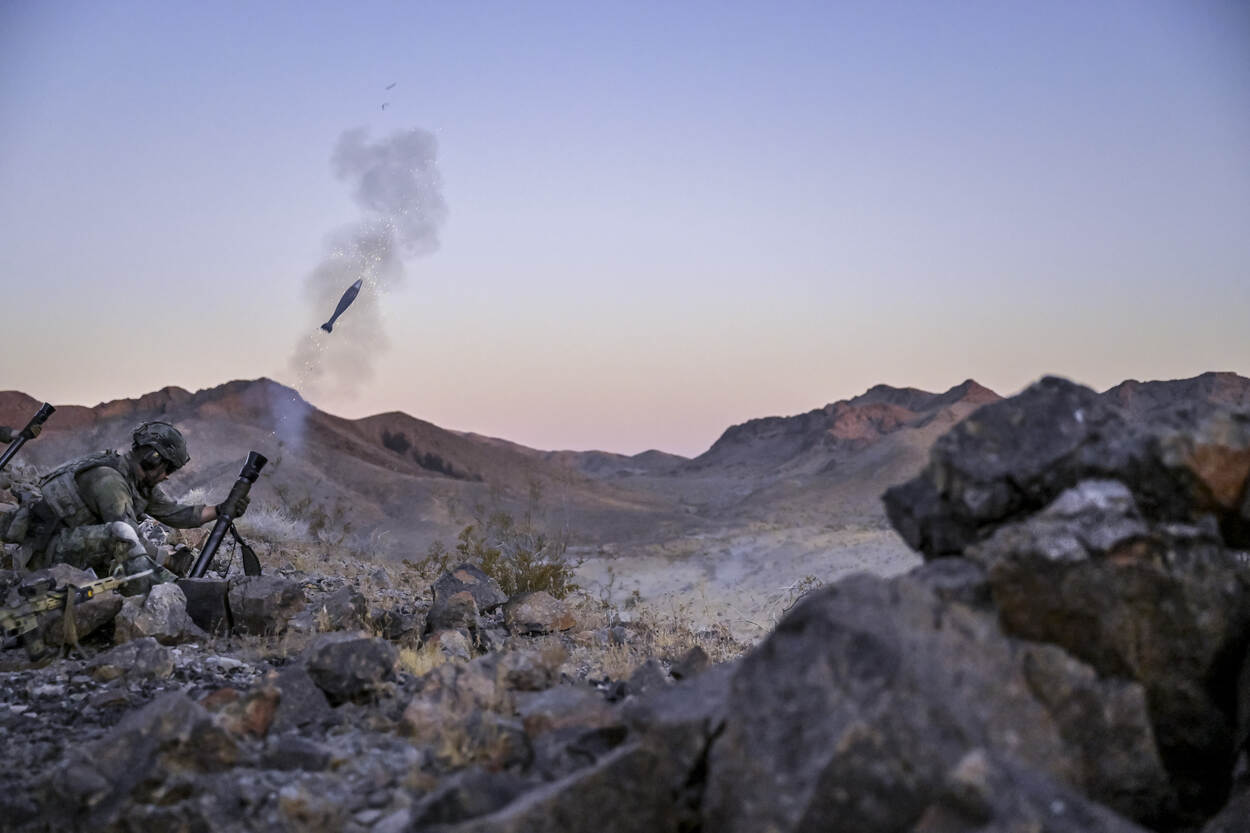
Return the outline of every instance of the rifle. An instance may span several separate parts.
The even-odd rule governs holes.
[[[49,403],[44,403],[23,429],[11,442],[5,451],[0,456],[0,471],[4,468],[11,459],[29,439],[29,432],[36,426],[40,426],[55,412],[55,408]]]
[[[26,635],[36,631],[44,614],[58,610],[64,610],[67,642],[77,642],[76,628],[73,623],[73,610],[75,606],[119,587],[129,582],[153,574],[153,569],[127,575],[112,575],[80,585],[68,584],[58,588],[52,578],[45,578],[31,585],[19,587],[17,592],[28,600],[13,608],[0,608],[0,626],[3,632],[3,647],[10,647]],[[44,653],[41,639],[26,642],[27,650],[33,660]]]
[[[234,516],[228,511],[217,518],[216,522],[197,559],[188,574],[188,578],[203,578],[225,535],[230,532],[238,543],[242,544],[245,573],[249,575],[260,575],[260,564],[251,548],[244,543],[233,525]],[[234,507],[238,499],[247,495],[267,461],[266,457],[251,450],[223,506]]]

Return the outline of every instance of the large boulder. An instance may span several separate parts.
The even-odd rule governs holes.
[[[1058,496],[1052,504],[1029,519],[999,527],[987,540],[968,549],[967,557],[983,567],[1004,629],[1020,637],[1056,644],[1089,664],[1104,676],[1133,679],[1144,685],[1158,745],[1184,804],[1200,816],[1218,805],[1227,789],[1236,751],[1236,681],[1250,626],[1250,567],[1239,554],[1224,548],[1217,529],[1178,524],[1152,524],[1145,520],[1128,488],[1116,481],[1083,481]]]
[[[165,679],[171,676],[174,670],[174,660],[172,651],[158,642],[154,637],[149,636],[131,640],[93,658],[87,663],[86,670],[97,682],[107,682],[123,677],[130,679]]]
[[[709,753],[704,828],[726,831],[844,829],[868,833],[908,829],[944,791],[948,773],[975,748],[1068,786],[1127,815],[1150,820],[1167,817],[1175,799],[1154,744],[1144,694],[1134,682],[1101,679],[1083,664],[1053,648],[1020,643],[1003,635],[992,613],[940,599],[923,579],[856,576],[810,594],[742,664],[731,682],[724,729]]]
[[[1231,546],[1250,546],[1250,516],[1245,487],[1250,475],[1250,415],[1203,403],[1186,403],[1134,416],[1090,389],[1060,378],[1046,377],[1015,397],[983,406],[934,443],[926,469],[913,480],[887,490],[883,498],[890,521],[909,544],[929,558],[955,554],[992,533],[997,526],[1040,510],[1065,490],[1084,480],[1109,479],[1124,482],[1149,518],[1193,522],[1206,515],[1216,519]]]
[[[910,833],[1011,833],[1015,831],[1042,831],[1049,833],[1147,833],[1144,829],[1080,794],[1069,786],[1006,760],[996,760],[983,749],[975,749],[966,754],[948,773],[939,794],[926,808]]]
[[[508,600],[504,607],[504,622],[510,633],[518,635],[535,635],[570,630],[577,625],[573,612],[567,604],[555,598],[545,591],[532,591],[518,594]]]
[[[135,639],[151,637],[166,645],[176,644],[187,639],[195,639],[205,635],[192,621],[187,612],[187,599],[182,589],[174,582],[154,585],[146,596],[129,596],[115,619],[114,641],[119,644]]]
[[[306,602],[302,587],[296,581],[275,575],[262,575],[240,578],[231,582],[228,593],[229,608],[235,631],[246,634],[263,635],[272,635],[284,633],[291,619],[304,609]]]
[[[349,584],[338,588],[331,592],[312,599],[298,617],[298,622],[293,622],[292,627],[298,630],[323,632],[360,629],[368,623],[368,604],[362,593],[354,586]]]
[[[509,692],[500,684],[494,667],[489,663],[479,661],[472,663],[444,663],[429,671],[417,681],[418,690],[403,712],[400,725],[401,731],[419,743],[434,744],[451,728],[464,724],[476,713],[483,711],[512,712],[512,702]]]
[[[432,585],[433,599],[427,618],[425,633],[432,633],[442,630],[465,630],[476,632],[479,614],[493,611],[508,600],[497,581],[485,574],[480,568],[466,562],[456,566],[438,578]]]
[[[160,696],[143,708],[130,713],[104,737],[86,744],[69,746],[66,758],[49,777],[46,786],[50,800],[46,803],[47,823],[69,829],[106,829],[137,803],[160,803],[168,773],[207,773],[225,771],[240,759],[237,741],[217,725],[207,711],[184,694],[175,692]]]
[[[605,739],[599,729],[598,756],[552,782],[533,788],[494,812],[452,826],[428,828],[449,833],[528,833],[532,831],[592,830],[601,833],[664,833],[713,828],[698,826],[705,751],[721,725],[729,676],[727,666],[724,673],[709,671],[691,682],[663,690],[659,695],[634,702],[622,715],[628,723],[628,738],[622,742],[624,726],[613,727],[613,738]]]
[[[303,731],[330,721],[333,717],[333,711],[324,693],[312,679],[305,667],[295,664],[271,673],[268,681],[279,693],[278,705],[270,731],[279,733],[295,730]]]
[[[316,684],[329,698],[331,702],[346,702],[374,692],[386,681],[393,678],[399,650],[386,640],[370,637],[360,637],[329,642],[310,650],[306,663],[307,672]]]

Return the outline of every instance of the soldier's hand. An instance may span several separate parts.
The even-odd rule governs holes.
[[[20,432],[20,435],[27,440],[33,440],[42,432],[42,425],[37,423],[29,425]]]
[[[232,506],[229,498],[216,506],[217,515],[220,517],[227,515],[233,519],[242,517],[250,504],[250,500],[249,496],[245,494],[236,498]]]

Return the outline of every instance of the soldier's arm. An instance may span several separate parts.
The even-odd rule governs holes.
[[[159,488],[154,488],[145,513],[172,528],[190,528],[197,527],[216,518],[216,510],[212,507],[201,504],[185,505],[174,502]]]

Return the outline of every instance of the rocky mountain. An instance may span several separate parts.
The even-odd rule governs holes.
[[[1250,380],[1232,372],[1209,372],[1189,379],[1165,381],[1140,382],[1135,380],[1128,380],[1106,391],[1102,396],[1134,416],[1146,415],[1157,409],[1170,407],[1179,402],[1188,401],[1211,403],[1236,408],[1250,408]]]
[[[397,411],[350,421],[322,412],[276,381],[235,381],[194,393],[175,387],[91,407],[60,406],[39,440],[24,447],[19,463],[43,470],[73,455],[127,444],[130,429],[141,420],[159,418],[175,421],[188,437],[193,461],[170,485],[175,490],[203,490],[210,499],[227,489],[248,450],[258,450],[272,460],[254,494],[261,505],[319,507],[330,521],[348,522],[360,535],[407,541],[407,548],[421,550],[433,540],[449,541],[479,508],[543,513],[549,523],[573,531],[585,546],[666,541],[752,523],[791,528],[830,523],[886,527],[879,495],[920,471],[936,438],[999,395],[970,379],[941,393],[879,385],[858,396],[796,415],[759,418],[728,428],[707,451],[692,460],[654,450],[630,456],[601,451],[541,451],[502,439],[448,430]],[[1129,414],[1144,414],[1179,400],[1244,405],[1250,402],[1250,380],[1232,373],[1210,373],[1186,380],[1123,383],[1101,395]],[[23,424],[40,403],[24,393],[0,392],[0,424]]]
[[[253,495],[262,504],[320,512],[364,535],[403,540],[418,551],[434,540],[449,540],[473,515],[476,508],[549,512],[553,524],[577,523],[593,535],[628,535],[638,527],[684,520],[653,495],[621,489],[591,477],[544,454],[514,444],[453,432],[396,411],[351,421],[319,411],[288,388],[267,379],[233,382],[193,393],[172,387],[135,399],[112,401],[93,407],[60,406],[38,440],[24,447],[20,464],[43,471],[76,454],[128,446],[132,428],[142,420],[163,419],[176,423],[188,440],[192,461],[167,485],[171,492],[203,490],[210,499],[228,489],[249,449],[271,459]],[[0,424],[23,425],[40,403],[20,392],[0,392]]]
[[[691,461],[687,469],[695,471],[713,468],[808,472],[819,471],[864,449],[899,431],[921,428],[954,413],[956,419],[978,406],[999,399],[997,394],[972,380],[968,380],[939,395],[911,388],[895,388],[881,384],[852,399],[837,402],[797,416],[756,419],[728,428],[708,451]]]

